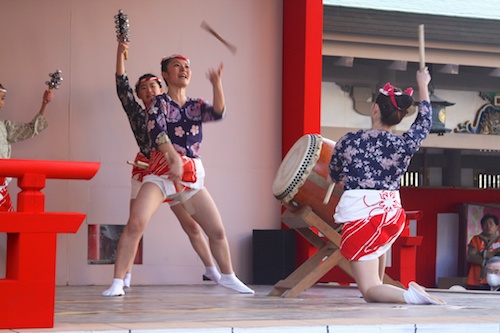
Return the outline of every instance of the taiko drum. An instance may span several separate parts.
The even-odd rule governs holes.
[[[329,186],[332,183],[329,177],[329,165],[335,144],[336,143],[317,134],[306,134],[297,140],[288,152],[282,162],[277,172],[272,188],[274,196],[290,211],[297,211],[306,206],[310,206],[313,212],[328,223],[334,223],[333,214],[343,191],[341,185],[337,184],[333,193],[326,205],[324,202]]]

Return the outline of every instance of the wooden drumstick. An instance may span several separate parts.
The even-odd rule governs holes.
[[[324,205],[327,205],[330,200],[332,194],[335,187],[335,183],[333,181],[329,186],[328,188],[324,199],[323,202]]]
[[[139,168],[146,169],[148,168],[149,164],[141,161],[136,161],[136,162],[128,160],[127,163],[128,164]]]
[[[202,21],[201,26],[201,27],[210,33],[220,41],[234,54],[235,54],[237,50],[236,46],[235,46],[227,41],[212,28],[204,21]]]
[[[419,46],[419,52],[420,66],[420,70],[423,70],[425,67],[425,41],[424,26],[425,25],[421,24],[418,26]]]

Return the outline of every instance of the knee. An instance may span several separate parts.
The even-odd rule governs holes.
[[[183,222],[181,224],[183,229],[189,237],[197,237],[201,236],[201,229],[199,225],[194,221],[187,222],[189,223]]]
[[[127,224],[124,229],[123,234],[129,237],[131,237],[140,238],[143,234],[146,225],[139,220],[130,218]]]
[[[210,240],[219,241],[225,240],[226,238],[225,232],[223,228],[218,228],[210,233],[208,236]]]

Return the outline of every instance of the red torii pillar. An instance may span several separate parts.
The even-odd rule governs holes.
[[[283,41],[282,107],[282,159],[296,141],[305,134],[313,133],[320,134],[321,130],[321,99],[322,65],[323,0],[283,0]],[[297,236],[296,255],[297,267],[316,252],[316,248],[312,246],[301,236]],[[282,222],[282,229],[289,229]]]
[[[76,233],[87,215],[80,213],[44,212],[44,195],[41,191],[45,186],[45,179],[91,179],[98,171],[100,163],[94,162],[44,161],[11,159],[0,159],[0,176],[18,178],[18,186],[22,189],[18,195],[17,212],[0,212],[0,232],[7,232],[7,250],[6,279],[0,279],[0,329],[27,328],[50,328],[54,326],[55,278],[56,262],[56,249],[57,233]]]
[[[320,134],[321,128],[321,93],[322,71],[322,43],[323,21],[323,0],[283,0],[283,56],[282,93],[282,157],[284,157],[296,141],[305,134],[314,133]]]

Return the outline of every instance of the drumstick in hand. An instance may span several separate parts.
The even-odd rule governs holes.
[[[419,52],[420,66],[420,70],[423,70],[425,67],[425,39],[424,26],[425,25],[421,24],[418,26],[419,46]]]
[[[139,168],[146,169],[148,168],[149,164],[141,161],[135,161],[137,162],[132,161],[128,160],[130,161],[127,161],[127,165],[128,164]]]
[[[174,182],[178,197],[178,200],[188,213],[190,215],[194,215],[196,211],[195,211],[194,207],[189,201],[183,188],[183,185],[178,182]],[[169,161],[169,155],[166,151],[164,154],[167,161]]]

